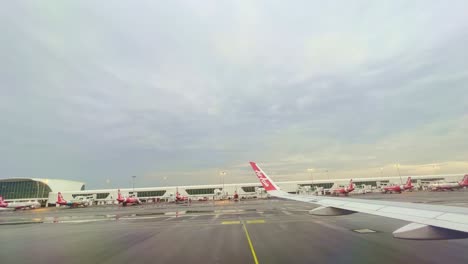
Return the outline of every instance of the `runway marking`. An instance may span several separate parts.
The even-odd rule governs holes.
[[[231,224],[239,224],[242,222],[238,221],[224,221],[220,224],[226,225]]]
[[[287,215],[292,215],[292,213],[288,211],[283,210],[282,212]]]
[[[254,261],[255,264],[259,264],[256,254],[256,252],[255,251],[252,243],[246,226],[245,223],[242,223],[245,234],[247,238],[248,243],[253,257]]]
[[[154,219],[163,219],[168,220],[164,218],[166,217],[156,216],[147,216],[145,217],[123,217],[118,219],[121,220],[137,220]],[[169,218],[167,219],[172,219],[170,218]]]
[[[265,223],[265,220],[261,219],[256,219],[258,220],[247,220],[246,223],[249,224],[256,224]]]
[[[369,229],[356,229],[352,231],[355,231],[353,232],[362,233],[376,233],[376,231]]]
[[[105,221],[116,220],[114,219],[85,219],[83,220],[66,220],[54,222],[55,223],[85,223],[96,222]]]

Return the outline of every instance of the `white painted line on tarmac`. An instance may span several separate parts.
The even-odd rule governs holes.
[[[148,219],[153,219],[160,218],[162,217],[153,216],[151,217],[127,217],[119,218],[119,220],[133,220]]]
[[[185,215],[186,213],[186,211],[178,211],[176,212],[167,212],[163,214],[165,215]]]
[[[72,220],[58,221],[53,223],[83,223],[94,222],[109,221],[116,220],[114,219],[87,219],[83,220]]]
[[[353,232],[362,233],[376,233],[376,231],[369,229],[357,229],[352,231],[355,231]]]

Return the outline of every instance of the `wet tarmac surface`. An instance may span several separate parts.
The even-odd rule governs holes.
[[[391,233],[408,222],[361,214],[338,216],[314,216],[307,213],[314,205],[297,202],[270,199],[242,201],[237,203],[229,201],[194,203],[190,205],[163,204],[128,207],[112,206],[68,209],[64,208],[44,208],[36,210],[0,212],[0,238],[2,242],[0,249],[1,263],[200,263],[268,263],[406,263],[468,263],[468,256],[464,253],[468,245],[468,239],[432,241],[401,240],[393,238]],[[355,198],[379,199],[463,206],[468,206],[468,191],[435,193],[419,192],[387,195],[381,194],[366,194]],[[38,224],[20,224],[35,219]]]

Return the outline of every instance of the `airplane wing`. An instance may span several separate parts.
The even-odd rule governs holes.
[[[331,197],[309,196],[290,194],[281,190],[255,162],[249,162],[267,193],[275,197],[315,204],[320,207],[311,210],[310,213],[316,215],[343,215],[357,212],[397,219],[411,222],[411,223],[393,232],[393,236],[397,238],[408,239],[441,239],[468,238],[468,208],[459,207],[398,202],[340,197]]]

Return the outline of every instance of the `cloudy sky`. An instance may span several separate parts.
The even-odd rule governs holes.
[[[307,169],[313,169],[315,178],[365,177],[398,174],[394,165],[399,162],[402,175],[468,172],[468,3],[464,1],[192,1],[110,1],[7,1],[0,7],[0,177],[43,177],[82,180],[91,188],[130,186],[132,174],[137,176],[137,186],[181,185],[220,183],[219,171],[227,170],[226,182],[256,182],[248,166],[249,159],[257,161],[277,180],[310,179]]]

